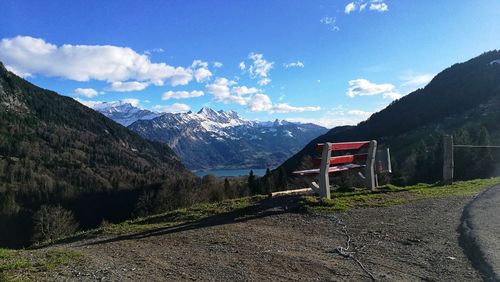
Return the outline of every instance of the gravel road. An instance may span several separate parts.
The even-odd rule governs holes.
[[[83,241],[53,247],[76,249],[82,253],[88,263],[62,271],[66,275],[52,274],[47,280],[120,281],[143,280],[148,281],[191,280],[216,281],[289,281],[413,281],[417,280],[436,281],[481,281],[480,273],[474,269],[459,243],[462,210],[473,197],[446,197],[448,198],[420,200],[404,205],[381,208],[359,208],[347,212],[324,216],[304,214],[275,207],[242,220],[226,219],[209,219],[198,223],[178,226],[129,236]]]

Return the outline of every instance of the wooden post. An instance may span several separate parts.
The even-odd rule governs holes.
[[[387,171],[388,173],[392,173],[392,168],[391,161],[390,152],[389,148],[386,149],[387,163]]]
[[[331,143],[326,142],[323,147],[320,170],[319,179],[319,193],[320,197],[324,197],[330,199],[330,193],[329,174],[328,170],[330,165],[331,151]]]
[[[376,188],[375,169],[374,170],[375,163],[375,159],[377,147],[377,141],[373,140],[371,141],[370,141],[367,158],[366,167],[365,187],[368,189],[374,190]]]
[[[453,151],[453,137],[450,135],[444,135],[443,138],[443,184],[448,185],[453,183],[454,160]]]

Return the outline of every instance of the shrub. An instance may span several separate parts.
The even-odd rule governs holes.
[[[57,239],[58,238],[72,234],[78,229],[78,225],[75,220],[72,212],[63,208],[60,206],[50,206],[44,205],[33,215],[33,241],[37,242]]]

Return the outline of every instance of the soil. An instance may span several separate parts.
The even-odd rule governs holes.
[[[47,280],[120,281],[136,280],[153,281],[186,280],[223,281],[372,281],[413,281],[417,280],[436,281],[481,281],[481,276],[473,267],[459,244],[459,226],[463,208],[473,197],[453,197],[421,200],[398,206],[371,208],[359,208],[346,212],[327,215],[313,215],[302,213],[294,209],[296,198],[290,197],[285,200],[271,201],[257,208],[251,216],[241,219],[225,215],[190,224],[125,236],[94,239],[50,247],[74,249],[82,253],[86,263],[44,276]]]

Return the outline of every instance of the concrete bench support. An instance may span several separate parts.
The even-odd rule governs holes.
[[[373,140],[372,139],[369,146],[367,160],[365,170],[366,168],[365,184],[366,189],[374,190],[377,185],[376,181],[377,182],[375,170],[375,159],[377,148],[377,141]]]

